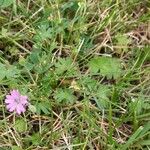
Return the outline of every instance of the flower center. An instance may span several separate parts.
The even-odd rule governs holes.
[[[18,105],[20,102],[20,97],[19,97],[15,99],[15,101]]]

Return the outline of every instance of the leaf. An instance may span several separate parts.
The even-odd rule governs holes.
[[[61,6],[62,11],[61,9],[62,13],[63,12],[68,9],[69,9],[73,11],[74,10],[75,12],[78,8],[78,2],[76,1],[70,1],[68,2],[67,2]]]
[[[58,103],[67,103],[67,104],[71,103],[71,104],[75,102],[76,97],[73,95],[73,91],[70,89],[64,89],[60,88],[56,90],[54,97]]]
[[[33,50],[29,57],[29,59],[33,64],[37,64],[39,61],[40,57],[39,54],[40,56],[40,51],[38,51],[34,50],[34,52]]]
[[[35,113],[36,112],[36,108],[33,104],[32,106],[30,103],[28,107],[31,112]]]
[[[138,139],[142,138],[147,135],[150,135],[150,122],[149,122],[145,123],[145,124],[142,131],[141,132],[138,137]]]
[[[119,54],[123,51],[127,52],[128,50],[128,45],[130,42],[130,40],[127,35],[123,34],[120,34],[120,33],[116,35],[117,46],[121,48],[118,48],[117,50]]]
[[[0,71],[1,69],[0,76],[0,82],[6,75],[6,71],[5,64],[4,66],[1,62],[0,64]]]
[[[110,94],[110,88],[108,86],[104,85],[100,85],[98,89],[97,88],[96,98],[95,96],[95,101],[97,104],[99,108],[103,109],[107,107],[108,105],[109,107],[108,103],[109,99],[108,97]]]
[[[46,101],[41,101],[43,102],[39,102],[36,106],[36,112],[39,114],[41,114],[42,111],[44,114],[50,114],[51,107],[50,103]]]
[[[91,73],[92,72],[93,73],[97,73],[100,69],[99,63],[99,59],[97,58],[95,58],[91,60],[88,65],[89,65]]]
[[[140,51],[138,55],[137,60],[135,67],[136,68],[140,68],[145,61],[149,62],[150,60],[150,47],[148,46],[147,46],[143,48],[144,49]]]
[[[32,136],[27,139],[31,142],[32,142],[33,145],[39,145],[39,144],[41,141],[41,136],[39,132],[37,133],[33,133]]]
[[[80,82],[80,86],[83,87],[84,91],[87,95],[91,95],[92,92],[96,92],[97,90],[97,81],[89,77],[84,77],[82,78],[81,78]]]
[[[73,63],[72,59],[68,57],[69,58],[60,58],[56,64],[55,63],[56,70],[55,68],[56,74],[60,75],[64,73],[66,70],[69,75],[73,75],[77,73],[77,69],[75,65]]]
[[[0,8],[5,8],[11,5],[14,1],[15,0],[0,0]]]
[[[32,70],[35,65],[31,63],[26,61],[24,65],[25,69],[29,70],[28,71]]]
[[[34,63],[36,64],[34,68],[34,69],[38,74],[42,74],[47,71],[48,71],[48,70],[52,65],[49,61],[49,60],[46,53],[42,53],[40,57],[39,58],[39,63]]]
[[[23,149],[18,146],[14,145],[12,146],[12,150],[21,150]]]
[[[132,100],[129,104],[129,111],[134,114],[135,112],[136,115],[140,115],[142,112],[142,108],[144,103],[143,99],[132,99]]]
[[[17,119],[15,122],[14,129],[15,127],[16,131],[21,132],[25,132],[27,129],[27,123],[25,119],[21,118],[22,119]]]
[[[7,67],[7,71],[6,74],[7,72],[6,77],[9,78],[15,78],[19,76],[20,72],[20,70],[18,70],[16,66],[11,65]]]
[[[10,78],[15,78],[19,76],[20,72],[20,70],[18,70],[16,66],[11,65],[7,66],[1,63],[0,62],[0,67],[1,71],[0,76],[0,81],[5,78],[5,77],[9,79]]]
[[[105,76],[109,79],[113,78],[116,79],[120,77],[121,73],[121,65],[118,59],[107,57],[96,57],[98,58],[93,58],[89,63],[88,65],[90,69],[91,72],[94,73],[98,73],[100,70],[100,74],[103,76]]]
[[[150,145],[150,140],[141,140],[143,141],[139,141],[138,144],[146,146],[145,145],[147,145],[147,146]]]
[[[1,33],[3,37],[7,37],[8,35],[8,30],[2,27]]]
[[[146,102],[142,105],[143,109],[148,110],[150,110],[150,103],[147,102],[146,104]]]
[[[34,37],[35,41],[38,42],[44,41],[48,39],[52,38],[52,30],[49,26],[49,24],[44,24],[40,25],[38,30],[37,31],[36,35]]]

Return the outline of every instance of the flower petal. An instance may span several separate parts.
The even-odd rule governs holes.
[[[11,104],[9,104],[6,106],[7,110],[9,110],[11,112],[15,110],[16,109],[15,105]]]
[[[8,99],[12,99],[13,97],[10,95],[6,95],[7,100]]]
[[[12,90],[10,93],[12,94],[10,95],[14,97],[17,98],[15,97],[19,98],[20,96],[20,94],[18,90]]]
[[[16,111],[18,114],[21,114],[21,112],[25,112],[25,107],[24,109],[23,105],[19,104],[18,106],[17,104]]]
[[[20,99],[20,103],[24,105],[29,103],[28,102],[27,100],[29,98],[26,96],[22,96],[21,94]]]
[[[12,103],[14,103],[14,100],[12,99],[5,99],[5,103],[7,104]]]

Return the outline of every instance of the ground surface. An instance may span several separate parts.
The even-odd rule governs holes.
[[[0,0],[0,150],[34,150],[64,149],[72,150],[88,149],[93,150],[124,150],[128,149],[145,150],[150,149],[150,45],[150,2],[146,0],[73,0],[68,1],[63,0]],[[6,110],[5,102],[5,98],[11,89],[18,89],[22,95],[27,95],[29,99],[30,104],[24,114],[17,115]]]

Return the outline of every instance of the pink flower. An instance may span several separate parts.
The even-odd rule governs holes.
[[[11,112],[15,112],[20,115],[22,112],[25,112],[27,104],[28,104],[28,97],[26,96],[21,95],[18,90],[12,90],[11,92],[10,90],[10,95],[7,95],[5,101],[7,110]]]

